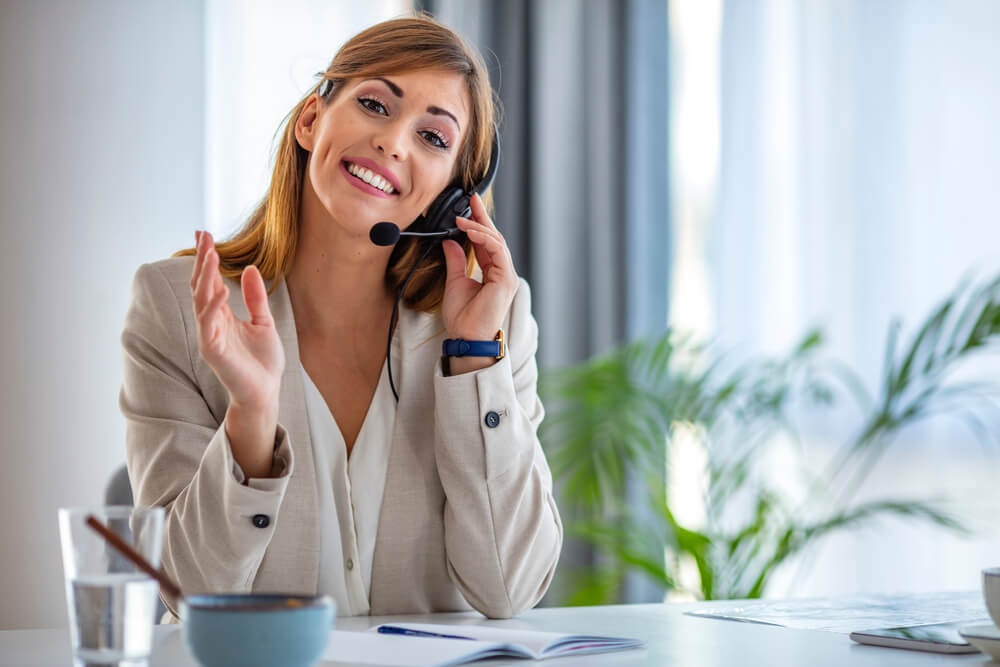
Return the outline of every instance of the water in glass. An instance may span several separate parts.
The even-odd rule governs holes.
[[[128,664],[145,665],[150,654],[158,588],[158,584],[147,576],[135,573],[110,573],[99,575],[81,576],[67,582],[67,592],[72,618],[71,629],[73,646],[78,665]]]

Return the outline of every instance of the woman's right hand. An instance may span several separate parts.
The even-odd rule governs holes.
[[[240,320],[232,311],[228,303],[229,289],[224,283],[219,268],[219,259],[212,236],[206,232],[197,233],[197,252],[191,281],[199,352],[229,393],[229,406],[226,417],[226,429],[234,455],[247,477],[268,477],[271,471],[281,380],[285,365],[284,350],[270,312],[265,285],[258,268],[248,265],[241,277],[241,286],[245,305],[250,317],[249,321]]]

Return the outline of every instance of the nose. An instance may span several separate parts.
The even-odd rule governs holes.
[[[377,133],[373,135],[373,143],[375,147],[379,152],[396,160],[402,160],[406,154],[406,130],[402,123],[386,123]]]

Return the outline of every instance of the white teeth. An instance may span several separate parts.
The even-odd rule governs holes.
[[[348,172],[376,188],[392,195],[395,191],[391,184],[385,179],[377,174],[366,168],[361,167],[352,163],[348,163]]]

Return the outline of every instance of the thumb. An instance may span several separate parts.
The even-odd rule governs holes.
[[[457,242],[449,239],[442,242],[442,249],[444,253],[446,263],[447,279],[448,282],[466,277],[466,257],[461,245]]]
[[[265,326],[273,323],[270,313],[266,290],[262,276],[255,265],[248,265],[243,271],[241,277],[241,285],[245,304],[252,324]]]

